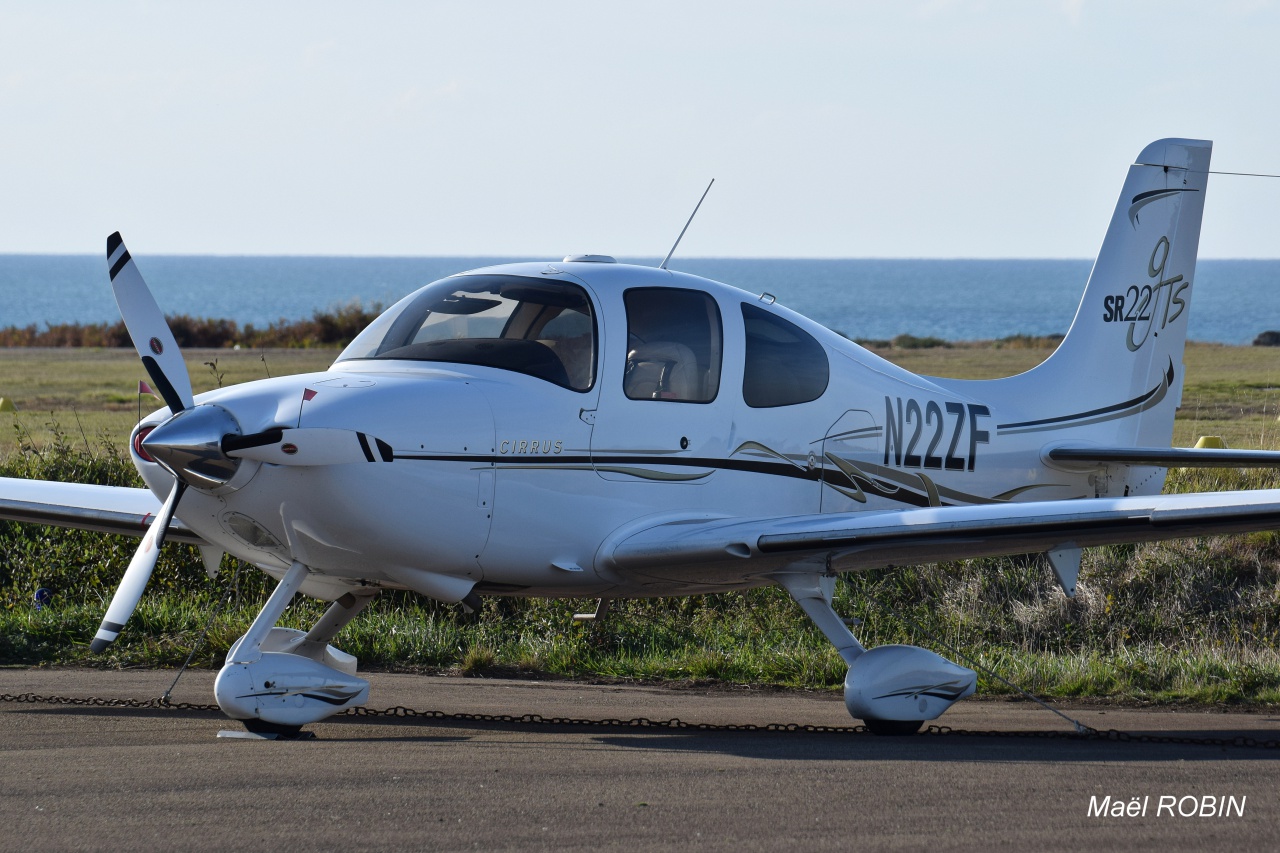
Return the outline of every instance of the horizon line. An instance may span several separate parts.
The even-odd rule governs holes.
[[[477,259],[511,262],[534,262],[563,263],[563,253],[553,253],[543,256],[528,254],[404,254],[258,253],[154,252],[144,256],[154,258],[237,258],[358,259],[381,260],[391,259],[420,260]],[[1016,261],[1095,261],[1095,256],[907,256],[875,255],[853,256],[819,255],[686,255],[679,260],[710,261]],[[0,258],[34,257],[79,258],[100,258],[103,254],[95,252],[14,252],[0,251]],[[1280,256],[1201,256],[1196,260],[1267,261],[1280,261]],[[660,261],[660,255],[614,255],[610,257],[627,259],[618,262],[639,265],[645,261]]]

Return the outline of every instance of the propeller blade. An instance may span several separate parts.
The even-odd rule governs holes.
[[[107,256],[112,288],[123,319],[132,341],[155,387],[174,415],[193,405],[193,395],[188,372],[175,339],[163,315],[125,246],[118,231],[107,238]]]
[[[249,459],[280,465],[315,466],[365,462],[391,462],[394,456],[391,446],[382,440],[354,430],[319,428],[275,428],[258,433],[243,436],[231,435],[224,437],[221,445],[223,453],[230,457]]]
[[[109,606],[103,621],[90,647],[92,652],[101,653],[117,638],[138,604],[156,564],[159,553],[178,502],[186,488],[186,484],[177,480],[160,512],[152,523],[135,553]]]

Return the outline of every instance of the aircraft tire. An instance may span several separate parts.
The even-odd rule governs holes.
[[[905,736],[917,734],[923,724],[924,720],[888,720],[867,718],[863,722],[869,732],[879,736]]]
[[[272,735],[281,740],[290,740],[305,739],[309,733],[303,733],[301,725],[286,725],[274,723],[254,718],[256,719],[245,719],[240,721],[250,733],[260,735]]]

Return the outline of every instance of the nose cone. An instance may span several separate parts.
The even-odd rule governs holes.
[[[221,447],[224,435],[240,435],[240,427],[229,412],[217,405],[203,404],[182,411],[150,432],[141,442],[143,447],[155,460],[179,479],[191,486],[202,489],[211,489],[223,485],[231,479],[240,464],[240,460],[226,456]]]

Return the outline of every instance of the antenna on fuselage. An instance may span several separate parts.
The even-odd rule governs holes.
[[[712,179],[694,209],[672,248],[659,266],[659,269],[665,270],[667,265],[692,221],[714,182],[714,179]]]

